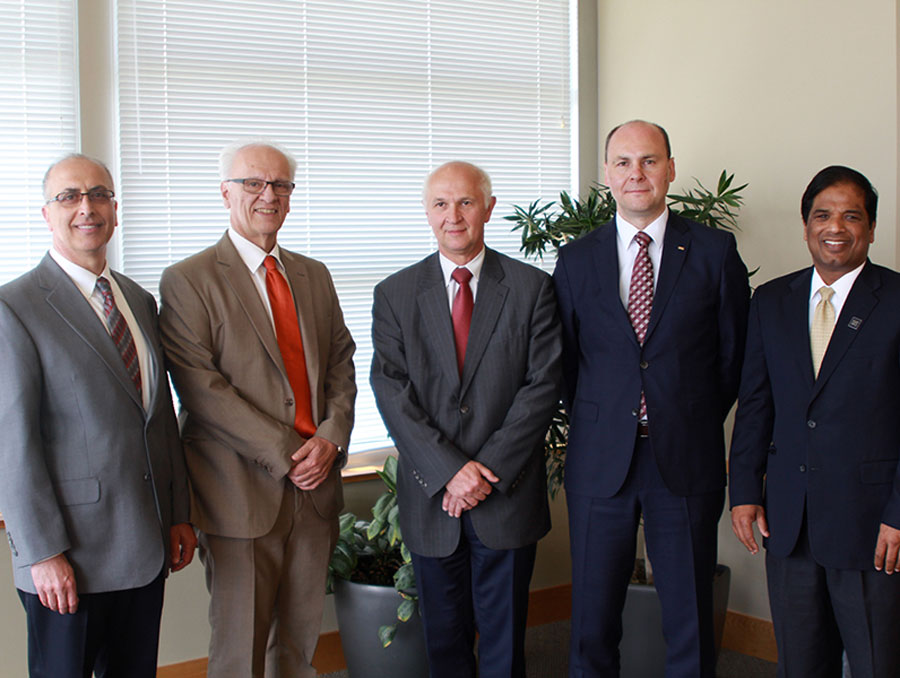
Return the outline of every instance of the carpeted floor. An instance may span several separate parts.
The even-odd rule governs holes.
[[[568,670],[569,621],[561,621],[528,629],[526,641],[526,659],[529,678],[566,678]],[[776,665],[766,661],[726,650],[721,650],[717,670],[717,678],[774,678],[776,674]],[[349,678],[346,670],[322,675],[321,678]],[[364,675],[352,678],[366,678]],[[657,678],[648,676],[639,678]]]

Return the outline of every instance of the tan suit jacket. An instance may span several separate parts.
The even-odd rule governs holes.
[[[171,376],[183,407],[182,435],[192,490],[192,522],[209,535],[254,539],[268,533],[275,523],[292,454],[305,442],[293,428],[295,406],[273,327],[248,270],[226,233],[215,245],[164,270],[160,285],[161,303],[160,325]],[[346,449],[352,426],[356,390],[352,357],[356,347],[346,327],[331,277],[322,263],[281,248],[281,256],[295,300],[300,323],[317,435]],[[327,518],[336,516],[343,504],[338,461],[327,480],[310,493],[317,512]]]

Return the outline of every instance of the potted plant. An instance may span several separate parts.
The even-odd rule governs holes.
[[[573,198],[566,192],[561,192],[559,202],[533,202],[527,207],[514,206],[514,214],[506,217],[515,224],[512,230],[521,230],[521,251],[528,257],[542,259],[549,249],[555,252],[563,245],[586,234],[612,219],[616,212],[616,203],[608,187],[594,184],[584,200]],[[638,536],[638,552],[623,614],[623,636],[620,646],[622,676],[663,675],[665,660],[665,644],[661,629],[661,607],[653,584],[651,564],[647,556],[641,529]],[[734,175],[723,171],[719,177],[715,192],[708,190],[696,179],[697,187],[682,194],[669,195],[668,209],[683,216],[713,228],[738,231],[737,214],[743,202],[742,193],[748,184],[732,187]],[[545,438],[545,452],[549,494],[553,499],[563,485],[568,421],[565,411],[560,404]],[[715,633],[717,653],[721,642],[730,585],[730,569],[719,564],[714,581]]]
[[[371,521],[360,520],[352,513],[341,514],[339,537],[329,565],[328,592],[334,592],[340,637],[350,678],[417,678],[428,674],[422,625],[418,612],[413,569],[409,552],[403,542],[398,521],[396,490],[397,459],[389,456],[382,471],[377,472],[385,486],[385,491],[374,503]]]

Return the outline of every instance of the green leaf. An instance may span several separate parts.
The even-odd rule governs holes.
[[[397,629],[397,625],[384,625],[379,627],[378,632],[378,636],[383,648],[387,648],[392,642],[396,634]]]
[[[397,590],[407,590],[415,588],[416,584],[414,570],[411,563],[404,563],[397,571],[394,575],[394,585]]]
[[[399,621],[406,622],[409,620],[415,611],[417,602],[411,599],[407,598],[402,600],[397,610],[397,616]]]

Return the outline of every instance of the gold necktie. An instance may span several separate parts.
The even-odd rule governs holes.
[[[815,308],[810,333],[810,342],[814,372],[817,378],[835,323],[835,310],[830,300],[835,291],[831,287],[823,286],[818,291],[820,299]]]

